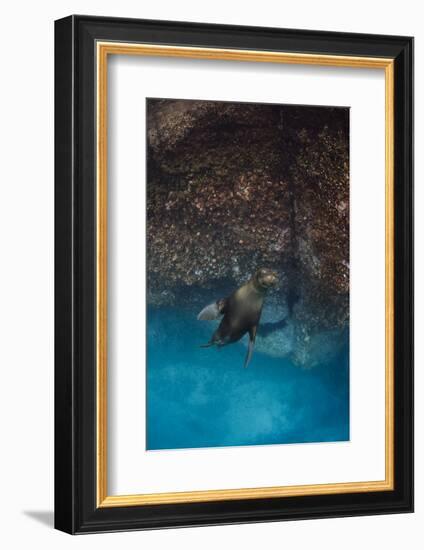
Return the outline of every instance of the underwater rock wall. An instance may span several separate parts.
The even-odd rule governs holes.
[[[246,280],[260,266],[272,268],[279,273],[279,286],[267,299],[262,322],[278,322],[284,313],[286,324],[258,335],[257,349],[279,356],[289,356],[298,364],[311,366],[318,349],[326,347],[317,344],[321,334],[337,339],[349,325],[349,109],[175,100],[149,99],[147,109],[148,131],[147,201],[148,227],[148,300],[151,305],[192,308],[195,316],[199,307],[215,298],[214,291],[229,292]]]

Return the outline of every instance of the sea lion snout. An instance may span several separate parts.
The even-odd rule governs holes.
[[[264,278],[264,281],[267,286],[274,286],[278,281],[278,277],[276,273],[271,273]]]
[[[256,272],[255,277],[260,286],[264,288],[268,288],[272,287],[276,285],[278,281],[278,276],[276,272],[266,268],[261,268]]]

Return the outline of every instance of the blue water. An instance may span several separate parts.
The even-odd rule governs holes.
[[[349,381],[348,342],[333,361],[308,369],[293,365],[289,360],[271,357],[256,350],[248,369],[243,368],[246,347],[241,342],[220,348],[201,349],[199,345],[208,341],[214,328],[213,323],[197,321],[195,315],[177,309],[149,308],[148,315],[147,410],[147,450],[166,449],[336,441],[349,440]]]

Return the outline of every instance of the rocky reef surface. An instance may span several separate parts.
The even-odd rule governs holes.
[[[257,267],[270,267],[279,273],[279,285],[267,298],[256,348],[273,356],[289,357],[300,366],[313,366],[323,360],[343,342],[349,319],[349,112],[346,108],[313,107],[203,101],[149,99],[147,105],[147,180],[148,300],[150,305],[189,308],[194,314],[207,303],[231,291],[249,278]]]

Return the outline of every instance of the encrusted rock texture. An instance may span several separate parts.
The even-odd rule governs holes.
[[[147,245],[148,299],[150,304],[193,308],[194,316],[204,300],[218,298],[213,291],[237,288],[259,267],[270,267],[279,273],[279,285],[268,297],[263,317],[264,322],[277,322],[286,319],[285,326],[258,336],[257,348],[273,355],[287,357],[302,366],[313,366],[326,358],[321,356],[326,348],[337,349],[338,338],[347,330],[349,319],[349,109],[339,108],[187,100],[147,99]]]

